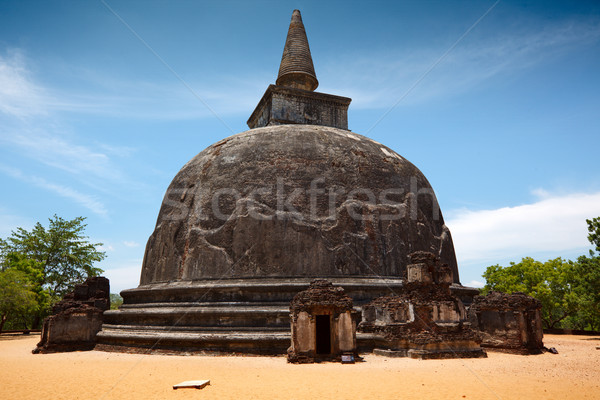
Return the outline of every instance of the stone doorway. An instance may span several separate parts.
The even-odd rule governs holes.
[[[308,289],[296,294],[290,305],[290,314],[292,339],[290,348],[288,350],[288,361],[295,363],[309,363],[330,360],[342,361],[344,356],[357,357],[356,346],[356,318],[360,315],[353,308],[352,299],[344,293],[343,288],[333,286],[331,282],[324,280],[313,280]]]
[[[316,315],[316,353],[319,354],[327,355],[331,354],[331,319],[330,315]]]

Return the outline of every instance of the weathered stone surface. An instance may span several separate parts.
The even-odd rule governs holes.
[[[290,303],[291,337],[291,345],[288,350],[288,362],[297,363],[308,363],[325,360],[341,360],[342,353],[357,357],[356,328],[356,320],[357,314],[353,309],[353,303],[351,298],[347,296],[341,287],[337,287],[327,280],[313,280],[308,289],[297,294]],[[325,318],[325,326],[320,326],[319,318]]]
[[[283,53],[277,80],[277,85],[285,86],[312,91],[316,89],[318,85],[308,42],[300,11],[294,10],[292,16]]]
[[[309,288],[297,294],[292,300],[290,306],[290,310],[293,314],[305,311],[305,312],[314,313],[315,309],[326,307],[334,313],[340,313],[346,311],[352,311],[353,307],[352,299],[345,293],[343,287],[335,286],[330,282],[326,280],[313,280],[310,285]]]
[[[246,123],[251,129],[274,125],[293,124],[321,125],[343,129],[348,129],[347,110],[352,99],[333,95],[280,86],[270,85]]]
[[[87,279],[84,283],[76,285],[74,291],[66,295],[63,300],[54,305],[52,315],[44,320],[41,339],[33,353],[47,353],[67,351],[86,350],[92,350],[96,343],[96,335],[101,329],[103,321],[102,313],[110,307],[109,292],[109,280],[104,277],[93,277]]]
[[[109,298],[110,287],[109,280],[104,277],[90,277],[83,283],[75,285],[74,291],[65,295],[62,300],[54,305],[52,309],[52,314],[58,314],[63,311],[76,307],[83,304],[98,308],[102,311],[106,310],[110,308],[110,296]]]
[[[486,296],[476,296],[469,310],[469,318],[473,326],[482,333],[482,346],[492,350],[521,354],[540,354],[543,350],[543,334],[541,318],[541,303],[534,298],[523,293],[515,293],[510,295],[498,292],[492,292]]]
[[[431,186],[416,167],[392,150],[366,137],[335,128],[303,125],[282,125],[251,130],[225,139],[207,148],[186,164],[173,180],[164,198],[155,230],[149,239],[142,269],[141,284],[181,280],[265,277],[335,277],[370,276],[406,278],[407,255],[416,250],[431,251],[453,270],[454,282],[458,282],[458,271],[450,232],[445,225]]]
[[[386,296],[375,299],[362,308],[362,319],[358,328],[360,332],[374,334],[380,337],[376,341],[379,348],[378,353],[424,359],[432,358],[485,357],[485,353],[480,346],[481,339],[479,333],[470,327],[466,310],[461,300],[451,294],[450,285],[447,276],[451,274],[433,273],[444,270],[438,265],[439,261],[434,255],[420,252],[409,255],[410,259],[419,263],[407,266],[410,280],[392,296]]]
[[[96,334],[101,330],[102,324],[102,311],[95,307],[82,304],[76,307],[68,309],[60,313],[46,318],[43,325],[41,339],[33,353],[47,353],[71,351],[92,350],[96,343]]]

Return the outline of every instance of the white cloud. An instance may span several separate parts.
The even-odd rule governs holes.
[[[56,93],[56,97],[48,102],[48,108],[55,111],[131,119],[158,120],[181,120],[188,119],[213,118],[214,114],[203,103],[208,104],[215,113],[220,116],[241,113],[247,114],[256,104],[262,93],[255,88],[256,84],[252,84],[255,80],[250,79],[244,84],[237,86],[226,78],[223,83],[216,77],[200,83],[191,81],[187,84],[193,89],[193,93],[180,83],[167,77],[165,82],[150,83],[142,81],[130,81],[112,84],[107,87],[96,87],[94,82],[82,82],[81,86],[87,89],[87,93],[67,92]],[[106,77],[100,79],[111,80]]]
[[[57,195],[71,200],[100,216],[106,217],[108,213],[104,204],[95,197],[81,192],[68,186],[57,184],[40,177],[27,175],[18,169],[0,164],[0,171],[7,175],[24,182],[29,183],[52,192]]]
[[[4,55],[0,54],[0,149],[8,154],[16,154],[33,160],[33,164],[21,165],[26,171],[40,163],[69,174],[69,183],[74,178],[78,180],[76,186],[82,184],[95,190],[120,196],[140,188],[145,184],[130,179],[115,158],[129,158],[135,152],[134,148],[99,142],[80,133],[71,133],[72,128],[64,124],[59,112],[86,109],[85,102],[77,95],[66,95],[67,99],[60,100],[62,95],[57,95],[57,91],[38,83],[30,67],[32,63],[20,50],[10,50]],[[95,197],[73,190],[70,186],[61,186],[29,175],[27,182],[47,189],[71,199],[104,216],[107,212]],[[102,97],[91,93],[85,95],[91,102],[98,101],[99,109],[103,107]],[[117,103],[110,106],[124,110],[127,106]],[[115,184],[128,190],[116,190]],[[55,177],[57,171],[52,171]]]
[[[123,241],[123,244],[127,247],[138,247],[140,244],[134,241]]]
[[[596,20],[583,21],[568,21],[558,25],[534,28],[529,31],[511,31],[507,34],[488,37],[478,37],[472,34],[463,41],[412,90],[408,96],[402,100],[402,104],[411,104],[420,103],[437,98],[467,91],[501,74],[510,73],[537,65],[559,55],[566,53],[574,46],[582,46],[597,42],[600,38],[600,23]],[[386,48],[385,53],[375,53],[362,50],[360,54],[349,54],[345,56],[339,56],[325,63],[321,75],[321,80],[329,83],[323,90],[341,94],[353,98],[353,108],[373,108],[388,107],[394,104],[443,53],[446,49],[419,48],[414,50],[407,49],[395,50]]]
[[[26,66],[25,59],[22,52],[16,49],[10,49],[5,56],[0,55],[0,112],[9,115],[20,118],[46,113],[46,100],[47,94],[44,89],[34,83]]]
[[[100,251],[106,252],[110,252],[114,251],[114,247],[112,245],[108,244],[104,244],[99,246],[96,248]]]
[[[600,215],[600,193],[580,193],[552,196],[546,192],[545,196],[535,203],[497,209],[476,211],[460,210],[448,213],[447,225],[451,231],[459,263],[482,264],[511,258],[516,259],[524,255],[565,253],[581,250],[582,255],[588,247],[586,219]]]
[[[141,259],[135,259],[133,260],[126,261],[118,265],[110,265],[110,263],[105,267],[102,265],[99,266],[106,271],[102,274],[110,280],[110,289],[111,293],[118,293],[123,290],[137,287],[139,283],[142,261]]]
[[[108,213],[106,208],[103,203],[94,196],[86,194],[67,186],[52,183],[42,178],[36,177],[30,177],[31,182],[40,187],[49,190],[62,197],[72,200],[96,214],[105,217]]]
[[[21,119],[37,117],[48,117],[63,112],[126,118],[161,119],[187,119],[213,117],[213,112],[206,108],[203,102],[207,104],[219,115],[228,115],[236,113],[246,113],[255,106],[266,87],[257,75],[247,78],[240,76],[203,76],[204,80],[200,82],[191,79],[187,84],[193,92],[172,76],[166,75],[163,82],[150,82],[138,80],[117,80],[113,77],[101,75],[97,70],[93,71],[80,69],[73,73],[74,66],[69,66],[71,78],[80,80],[76,84],[77,90],[67,90],[63,88],[56,88],[40,83],[31,70],[31,62],[23,51],[16,49],[9,49],[4,56],[0,52],[0,113]]]
[[[485,286],[485,283],[477,280],[472,280],[465,285],[465,286],[479,288],[481,288]]]
[[[29,157],[45,164],[73,174],[84,175],[89,179],[90,174],[103,179],[119,179],[121,175],[116,168],[114,168],[108,156],[104,153],[92,150],[88,147],[71,142],[62,137],[58,134],[53,134],[43,131],[29,130],[25,134],[17,133],[5,136],[0,142],[8,143],[20,149]]]
[[[532,189],[532,194],[541,200],[542,199],[546,199],[551,197],[551,193],[546,190],[542,188],[537,188],[533,190]]]
[[[254,72],[249,77],[228,71],[204,77],[201,81],[191,78],[185,83],[194,90],[194,94],[173,76],[166,75],[162,82],[150,82],[139,80],[119,80],[95,70],[69,66],[71,75],[77,82],[78,91],[47,87],[35,81],[23,51],[11,49],[3,58],[0,54],[0,111],[19,117],[43,114],[50,112],[69,112],[127,118],[170,119],[213,118],[213,114],[194,96],[197,95],[219,115],[247,113],[256,105],[267,85],[274,79],[268,71]],[[417,87],[402,103],[419,103],[434,98],[468,90],[499,74],[532,66],[568,50],[571,46],[595,43],[600,37],[600,25],[596,19],[568,21],[553,25],[531,27],[529,31],[511,31],[507,34],[481,37],[472,32]],[[447,48],[433,48],[421,43],[417,49],[404,48],[400,49],[386,48],[384,52],[376,52],[363,48],[346,55],[337,54],[335,58],[323,61],[318,72],[322,82],[321,91],[352,97],[354,108],[378,108],[391,106],[407,88],[442,55]]]
[[[4,239],[11,235],[12,231],[16,230],[19,226],[25,229],[29,229],[35,224],[30,220],[26,219],[20,216],[11,214],[7,212],[8,211],[0,207],[0,238]]]

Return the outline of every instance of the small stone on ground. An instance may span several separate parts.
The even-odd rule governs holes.
[[[173,386],[173,389],[186,388],[194,388],[201,389],[206,386],[210,384],[210,380],[193,380],[191,381],[185,381],[180,383]]]

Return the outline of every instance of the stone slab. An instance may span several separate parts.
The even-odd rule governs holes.
[[[373,354],[381,356],[391,357],[394,358],[403,357],[407,357],[408,355],[407,350],[398,350],[380,349],[377,348],[373,349]]]
[[[188,381],[185,381],[175,385],[173,385],[173,389],[175,390],[181,388],[192,388],[201,389],[208,385],[210,385],[210,380],[192,380]]]

